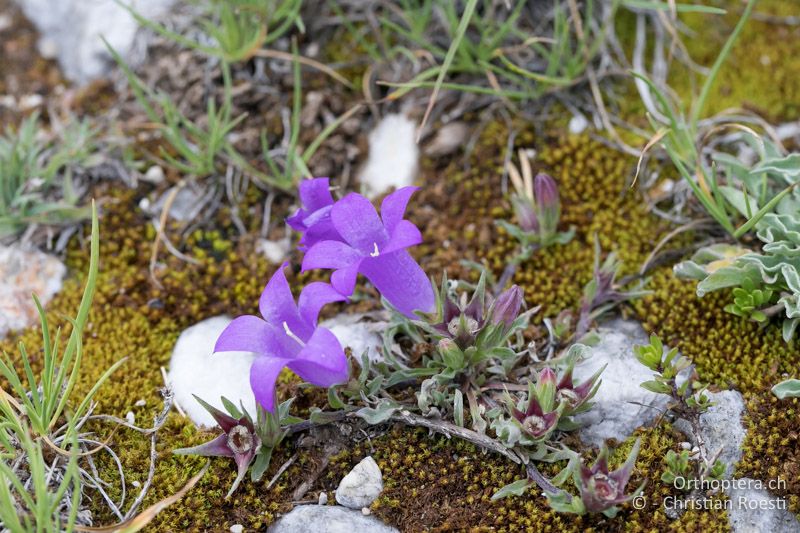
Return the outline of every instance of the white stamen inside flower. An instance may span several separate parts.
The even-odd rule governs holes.
[[[374,247],[374,251],[370,253],[370,256],[373,257],[378,257],[380,254],[379,249],[377,243],[373,243]]]
[[[252,450],[255,446],[255,442],[254,435],[250,432],[248,428],[242,425],[237,425],[228,432],[227,445],[235,454],[243,454]]]
[[[282,324],[285,331],[286,335],[295,341],[302,346],[305,347],[305,342],[301,340],[298,336],[293,333],[285,320]]]

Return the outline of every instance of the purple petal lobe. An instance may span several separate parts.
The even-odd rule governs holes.
[[[254,316],[246,315],[234,319],[223,331],[218,338],[214,348],[214,352],[239,351],[252,352],[262,354],[269,353],[274,346],[274,331],[264,320]]]
[[[305,321],[311,324],[316,324],[321,308],[327,304],[332,302],[345,300],[348,299],[329,284],[320,282],[313,282],[304,287],[299,297],[298,304],[299,310],[302,317]]]
[[[291,360],[287,366],[304,380],[317,386],[326,387],[346,381],[348,377],[348,368],[345,354],[338,340],[332,332],[326,328],[318,327],[311,338],[295,359]]]
[[[361,195],[354,193],[350,193],[334,205],[331,212],[331,217],[334,225],[345,241],[364,254],[372,253],[376,244],[380,247],[388,240],[389,236],[374,207],[368,199]]]
[[[331,276],[331,285],[341,294],[345,296],[349,296],[353,294],[358,274],[363,262],[362,260],[361,260],[347,267],[335,271]]]
[[[432,312],[436,303],[431,283],[425,273],[408,252],[402,250],[388,254],[383,254],[365,259],[362,264],[360,270],[375,286],[382,295],[396,308],[408,317],[417,318],[413,311]]]
[[[312,327],[301,319],[287,280],[284,273],[285,264],[276,270],[262,293],[259,302],[260,311],[265,320],[276,328],[281,328],[285,322],[294,333],[302,338],[306,338],[311,335]]]
[[[419,188],[417,187],[403,187],[385,197],[381,205],[381,217],[387,230],[390,234],[394,232],[396,225],[403,219],[408,202],[413,193]]]
[[[406,220],[401,220],[396,226],[387,245],[382,249],[378,253],[389,253],[416,245],[422,242],[422,236],[418,228],[412,223]]]
[[[357,262],[362,258],[362,254],[347,244],[342,242],[329,240],[316,243],[307,251],[303,259],[302,268],[304,272],[308,270],[320,268],[331,268],[335,269],[348,267]]]
[[[275,394],[275,382],[282,369],[290,359],[262,356],[255,359],[250,369],[250,383],[256,399],[267,411],[274,412]]]
[[[314,211],[329,205],[333,204],[333,199],[330,191],[329,178],[325,177],[320,177],[301,181],[298,187],[299,191],[299,195],[304,208],[309,211]]]

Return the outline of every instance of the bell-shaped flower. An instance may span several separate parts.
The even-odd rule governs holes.
[[[257,354],[250,370],[250,383],[256,399],[267,411],[274,412],[275,394],[275,381],[283,368],[287,367],[309,383],[327,388],[348,379],[348,367],[345,354],[338,340],[330,330],[317,326],[318,314],[323,306],[334,301],[341,301],[346,298],[326,283],[314,282],[303,288],[296,304],[282,268],[276,271],[266,286],[260,298],[259,305],[261,317],[245,315],[237,318],[230,323],[221,334],[216,343],[214,352],[245,351]]]
[[[590,468],[580,464],[579,480],[578,487],[583,504],[588,512],[607,512],[617,505],[627,502],[641,492],[642,486],[631,494],[626,494],[626,487],[634,467],[640,446],[640,440],[638,438],[626,460],[619,469],[609,472],[607,460],[609,453],[607,446],[603,447],[594,465]]]
[[[293,229],[302,233],[299,248],[304,250],[318,242],[326,240],[342,240],[333,225],[330,214],[334,201],[330,191],[329,178],[323,177],[301,181],[298,187],[300,199],[302,206],[291,216],[285,220]]]
[[[413,318],[415,311],[427,313],[433,310],[435,302],[432,286],[423,270],[405,249],[423,241],[419,229],[412,223],[403,219],[407,203],[416,187],[405,187],[387,196],[382,203],[380,217],[371,202],[362,195],[350,193],[331,207],[330,216],[334,230],[340,235],[341,239],[319,241],[309,248],[304,257],[302,267],[304,271],[318,268],[335,269],[331,277],[331,285],[342,294],[348,296],[353,293],[358,273],[363,274],[391,305],[407,316]]]
[[[262,443],[250,418],[246,416],[237,419],[219,410],[195,396],[196,400],[209,412],[224,432],[209,442],[194,447],[178,449],[172,452],[179,455],[192,455],[233,458],[237,466],[237,476],[226,497],[230,496],[236,489],[245,476],[250,465],[260,450]]]

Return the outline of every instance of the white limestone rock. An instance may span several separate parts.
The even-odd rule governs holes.
[[[371,456],[367,456],[352,469],[341,481],[335,493],[336,503],[352,509],[360,509],[369,506],[380,494],[383,489],[382,475],[379,467]]]
[[[737,486],[730,488],[727,492],[730,499],[728,512],[730,525],[734,533],[768,532],[773,533],[795,533],[800,531],[800,523],[795,515],[789,511],[787,502],[783,499],[771,494],[763,488],[757,488],[759,481],[746,478],[737,479]]]
[[[372,516],[365,516],[359,511],[337,506],[319,505],[304,505],[296,507],[273,524],[267,530],[272,533],[398,533],[397,529],[384,524]]]
[[[402,114],[390,114],[385,116],[368,137],[369,147],[369,153],[367,161],[359,175],[359,180],[365,190],[365,194],[372,198],[376,197],[394,187],[399,188],[413,184],[418,169],[419,149],[416,143],[416,124]]]
[[[18,245],[0,246],[0,339],[4,338],[10,331],[23,329],[38,322],[39,316],[31,294],[35,294],[45,306],[56,293],[60,291],[66,271],[64,264],[57,258],[34,249],[25,248]]]
[[[575,367],[573,377],[578,382],[583,382],[607,364],[600,378],[602,382],[593,400],[595,404],[590,411],[576,416],[576,421],[584,426],[580,431],[580,437],[585,443],[600,447],[606,439],[624,440],[637,428],[654,420],[667,403],[667,397],[643,389],[639,384],[652,378],[653,372],[637,361],[633,352],[634,345],[648,343],[648,336],[638,322],[621,319],[614,319],[599,327],[600,343],[592,348],[592,355]]]
[[[220,397],[223,396],[238,406],[242,403],[251,415],[255,413],[255,399],[249,383],[250,367],[255,355],[247,352],[228,352],[213,354],[213,349],[219,335],[232,320],[226,316],[218,316],[201,321],[182,332],[177,341],[171,358],[168,378],[175,395],[175,400],[195,424],[213,428],[216,424],[211,415],[194,399],[193,395],[224,411]]]
[[[103,42],[103,38],[126,59],[130,59],[130,54],[139,25],[129,12],[112,0],[17,0],[24,13],[38,29],[41,37],[40,49],[50,55],[56,56],[65,75],[72,81],[82,83],[105,75],[115,63]],[[147,19],[154,19],[168,13],[175,0],[125,0],[131,7]]]
[[[747,433],[747,429],[743,426],[741,418],[745,410],[745,405],[742,395],[736,391],[730,390],[716,393],[712,392],[706,392],[713,404],[700,418],[700,427],[703,440],[707,448],[712,455],[720,451],[719,459],[726,463],[726,477],[730,476],[742,456],[741,448]],[[691,429],[686,421],[678,420],[674,426],[687,435],[691,435]]]
[[[352,314],[342,313],[332,318],[322,321],[320,325],[331,330],[340,342],[343,348],[349,347],[356,361],[360,364],[362,355],[366,352],[370,362],[380,361],[382,357],[381,349],[382,339],[378,333],[386,328],[387,322],[365,322],[363,314]]]

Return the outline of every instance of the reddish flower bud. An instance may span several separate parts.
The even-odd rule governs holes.
[[[558,188],[554,179],[548,175],[543,173],[538,173],[534,179],[534,191],[535,199],[538,215],[538,220],[543,234],[555,234],[560,215],[560,204]]]
[[[523,300],[523,291],[518,285],[514,285],[501,293],[495,300],[491,314],[491,322],[497,325],[503,323],[508,329],[519,315]]]

